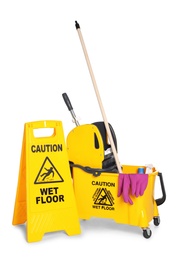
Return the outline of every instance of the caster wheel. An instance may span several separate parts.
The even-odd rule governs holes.
[[[152,232],[148,227],[147,229],[143,229],[143,236],[146,238],[150,238],[152,234]]]
[[[160,223],[160,218],[158,217],[154,217],[153,220],[155,226],[158,226]]]

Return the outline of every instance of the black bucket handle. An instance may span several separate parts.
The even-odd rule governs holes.
[[[161,205],[165,202],[166,198],[166,193],[164,184],[163,177],[161,172],[158,172],[158,176],[160,180],[161,189],[162,193],[162,197],[155,200],[157,205],[157,206]]]

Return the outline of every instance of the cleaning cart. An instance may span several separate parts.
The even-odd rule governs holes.
[[[152,232],[150,228],[150,222],[153,220],[154,225],[158,226],[160,223],[160,218],[158,208],[158,206],[164,203],[166,196],[162,173],[158,172],[153,166],[151,174],[143,174],[147,176],[147,186],[142,196],[137,196],[129,194],[132,204],[125,202],[123,196],[118,196],[118,191],[121,173],[119,173],[112,156],[111,152],[107,154],[105,148],[109,149],[105,138],[106,132],[103,133],[103,126],[102,122],[82,125],[76,127],[70,131],[67,137],[67,148],[70,164],[73,181],[75,195],[78,212],[80,219],[88,220],[92,217],[105,218],[110,218],[121,224],[127,224],[139,227],[142,229],[144,238],[148,238],[151,236]],[[138,174],[138,169],[143,168],[146,173],[146,166],[122,165],[122,171],[124,176],[131,175],[134,177]],[[162,193],[162,198],[154,199],[154,190],[155,182],[157,177],[159,177]]]
[[[105,218],[110,218],[121,224],[127,224],[140,227],[143,231],[143,236],[147,238],[151,237],[152,232],[149,226],[152,219],[157,227],[160,223],[160,219],[158,210],[158,206],[164,203],[166,196],[162,173],[158,172],[155,167],[152,167],[150,172],[147,174],[148,167],[140,165],[136,166],[132,165],[121,165],[118,156],[118,151],[116,135],[113,128],[107,119],[90,62],[82,34],[77,20],[75,24],[82,47],[95,92],[103,119],[103,121],[96,122],[89,124],[80,125],[76,117],[69,99],[65,92],[63,95],[64,100],[74,120],[76,127],[70,131],[66,139],[67,150],[73,182],[74,190],[78,212],[80,219],[88,220],[92,217]],[[158,199],[154,198],[155,179],[159,176],[162,193],[162,197]]]

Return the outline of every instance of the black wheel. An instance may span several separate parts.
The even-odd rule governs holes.
[[[160,223],[160,218],[158,217],[154,217],[153,220],[155,226],[158,226]]]
[[[143,236],[146,238],[150,238],[152,234],[152,232],[148,227],[147,229],[143,229]]]

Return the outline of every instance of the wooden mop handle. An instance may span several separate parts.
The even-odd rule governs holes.
[[[77,21],[75,21],[75,25],[78,33],[83,50],[88,67],[89,71],[92,81],[97,98],[100,108],[104,122],[108,137],[112,150],[115,160],[119,173],[122,173],[121,165],[120,164],[117,153],[114,142],[112,136],[109,126],[104,109],[102,103],[98,89],[96,82],[91,65],[88,55],[83,38],[81,33],[80,26]]]

